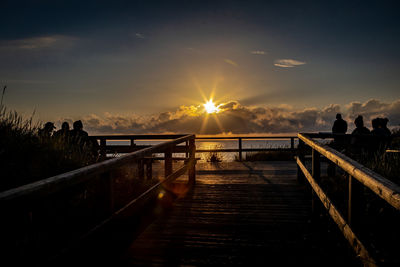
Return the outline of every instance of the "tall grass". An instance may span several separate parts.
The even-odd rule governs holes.
[[[96,161],[89,145],[80,146],[59,138],[42,138],[38,136],[38,130],[41,123],[33,123],[33,118],[25,119],[15,111],[8,111],[5,106],[0,106],[0,169],[1,173],[0,184],[0,191],[2,191],[68,171],[84,166]]]
[[[204,154],[204,157],[207,162],[222,162],[224,158],[223,157],[221,152],[208,152]],[[219,144],[217,145],[216,145],[208,147],[208,149],[214,149],[214,150],[218,149],[222,149],[223,147],[223,146]]]

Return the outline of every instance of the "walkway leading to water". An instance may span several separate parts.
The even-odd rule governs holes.
[[[215,164],[197,164],[197,184],[191,193],[176,201],[171,211],[151,224],[130,246],[119,261],[119,266],[149,265],[188,266],[215,265],[230,265],[297,266],[337,266],[352,265],[354,260],[345,240],[332,226],[322,222],[318,228],[310,222],[311,202],[303,186],[298,184],[296,174],[296,164],[292,162],[242,163],[235,162]]]

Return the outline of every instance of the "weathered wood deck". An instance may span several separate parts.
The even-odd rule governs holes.
[[[133,242],[114,265],[123,266],[156,266],[160,265],[178,266],[227,265],[301,266],[346,266],[358,264],[342,235],[329,223],[321,221],[318,225],[311,223],[311,199],[304,187],[296,181],[296,162],[241,163],[240,162],[215,164],[197,163],[197,172],[196,185],[193,190],[183,198],[176,200],[171,211],[156,220]]]

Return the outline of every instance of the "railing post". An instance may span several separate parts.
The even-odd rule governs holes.
[[[196,162],[195,155],[196,153],[195,138],[189,140],[189,164],[190,164],[188,172],[189,184],[191,185],[195,184],[196,172],[195,165],[196,167]]]
[[[314,180],[319,184],[320,180],[320,154],[314,149],[312,149],[312,175]],[[318,197],[316,193],[312,189],[312,212],[314,216],[318,216],[320,213],[321,209],[321,205]]]
[[[151,180],[152,178],[152,159],[150,158],[148,159],[146,159],[146,176],[147,180]]]
[[[242,161],[242,139],[240,136],[238,139],[239,153],[239,161]]]
[[[142,158],[138,160],[138,173],[139,179],[144,179],[144,159]]]
[[[189,151],[188,153],[189,149],[189,143],[187,140],[185,143],[186,148],[184,149],[186,149],[185,156],[187,159],[189,156]]]
[[[169,147],[165,150],[164,154],[165,160],[165,178],[172,174],[173,169],[172,160],[172,149],[173,148]]]
[[[101,178],[103,182],[105,189],[105,194],[106,200],[105,198],[107,215],[109,215],[113,214],[114,210],[114,181],[112,176],[110,172],[109,171],[102,174],[101,173]]]
[[[290,142],[291,146],[291,149],[293,152],[294,148],[294,137],[291,137],[290,140],[291,144]]]
[[[347,177],[349,178],[348,191],[348,224],[354,229],[353,227],[359,225],[362,213],[363,205],[363,200],[362,202],[363,196],[363,190],[362,186],[355,178],[350,175]]]
[[[100,156],[101,160],[105,160],[106,158],[106,140],[105,138],[101,138],[100,141]]]
[[[305,145],[303,141],[299,138],[298,151],[298,158],[304,165],[305,163],[305,154],[304,156],[305,150]],[[305,177],[300,167],[298,165],[297,168],[297,178],[300,184],[305,182]]]
[[[130,146],[133,148],[136,146],[135,141],[132,137],[130,140]],[[133,151],[133,150],[132,149],[132,151]]]

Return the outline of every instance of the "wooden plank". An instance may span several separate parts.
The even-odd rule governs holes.
[[[105,148],[108,154],[109,153],[128,153],[141,150],[147,148],[152,147],[152,145],[137,145],[133,146],[127,145],[106,145]],[[185,153],[186,151],[186,147],[184,146],[177,146],[173,149],[173,153]]]
[[[296,136],[246,136],[242,135],[238,136],[227,136],[223,137],[219,136],[212,137],[208,136],[201,136],[197,135],[196,138],[196,140],[229,140],[241,138],[244,140],[257,139],[284,139],[299,138]]]
[[[270,266],[342,266],[352,263],[342,250],[332,249],[337,243],[333,242],[326,246],[332,239],[318,233],[310,233],[311,226],[308,222],[310,214],[310,206],[302,187],[298,185],[296,178],[296,164],[291,162],[267,163],[245,163],[234,162],[217,166],[213,164],[201,164],[196,168],[219,169],[223,174],[212,175],[206,174],[196,176],[196,186],[191,193],[175,202],[172,210],[147,228],[118,261],[123,266],[202,266],[206,265],[217,266],[223,265]],[[234,173],[238,170],[260,170],[258,174]],[[280,169],[276,174],[262,172]],[[290,175],[284,174],[285,169],[291,171]]]
[[[101,140],[99,139],[113,140],[126,140],[128,141],[132,139],[137,140],[167,140],[180,138],[191,134],[170,135],[167,135],[157,134],[155,135],[97,135],[91,136],[89,137],[94,139]]]
[[[245,152],[251,152],[276,151],[289,151],[287,152],[293,151],[289,148],[242,148],[241,151]],[[235,149],[198,149],[195,151],[199,153],[210,152],[239,152],[240,150],[237,148],[233,148]]]
[[[357,162],[337,151],[315,140],[311,140],[306,134],[299,134],[298,135],[300,139],[334,163],[371,190],[377,195],[383,199],[391,205],[398,210],[400,210],[400,187],[396,184],[369,169]]]
[[[312,187],[314,191],[320,199],[325,208],[338,226],[349,243],[353,248],[355,252],[360,258],[363,262],[365,266],[369,266],[373,267],[377,266],[376,261],[370,256],[368,251],[352,230],[340,213],[336,207],[308,171],[302,162],[297,158],[297,164],[300,168],[308,181]]]

